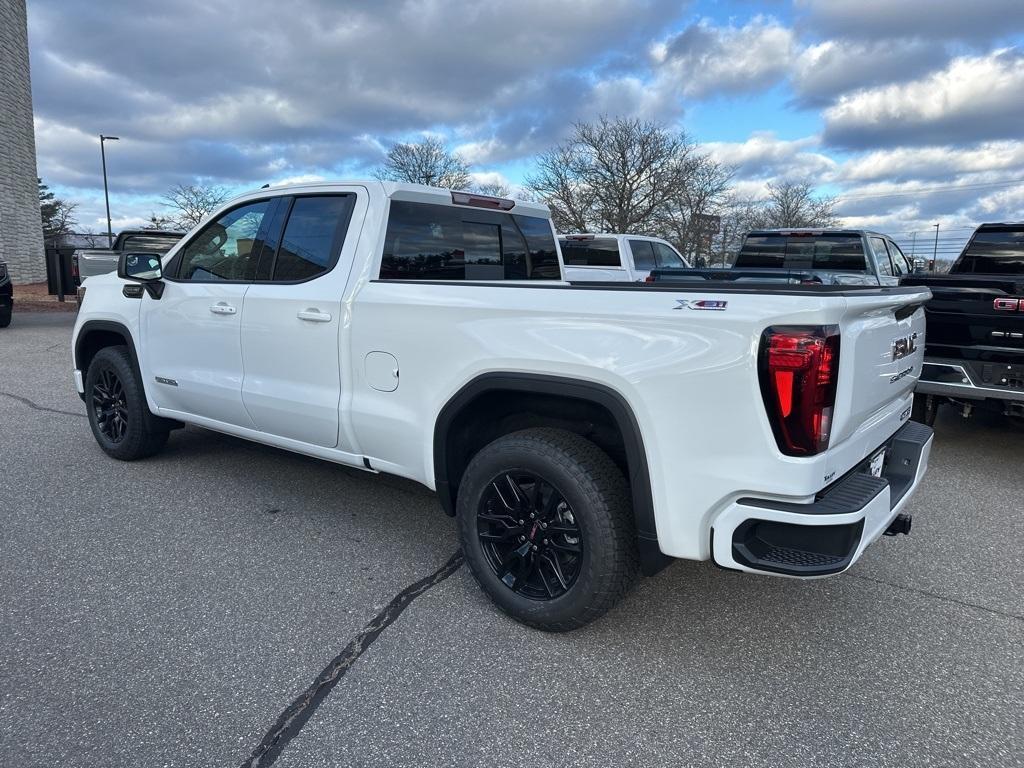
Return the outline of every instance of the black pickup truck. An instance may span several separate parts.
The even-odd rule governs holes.
[[[929,424],[933,423],[938,406],[944,403],[955,403],[967,417],[975,406],[993,408],[1006,415],[1024,418],[1024,223],[1010,224],[979,225],[947,275],[911,275],[903,278],[902,285],[930,287],[933,297],[926,305],[927,325],[923,371],[916,389],[915,418]]]

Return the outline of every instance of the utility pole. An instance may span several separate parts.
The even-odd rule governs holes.
[[[912,234],[912,254],[911,259],[916,258],[916,230]]]
[[[935,229],[935,237],[933,251],[933,256],[932,263],[930,271],[934,271],[936,267],[937,250],[937,246],[939,231],[940,224],[937,223],[934,225]]]
[[[105,154],[104,143],[106,140],[117,141],[120,137],[112,136],[105,136],[101,134],[99,137],[101,144],[101,157],[103,173],[104,190],[108,231],[108,248],[112,248],[112,232],[108,188],[107,174],[105,160]]]

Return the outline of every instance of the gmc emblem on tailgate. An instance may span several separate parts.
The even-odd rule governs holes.
[[[895,361],[906,357],[914,353],[917,349],[916,342],[918,334],[914,332],[912,335],[895,339],[892,343],[892,360]]]
[[[993,304],[994,309],[1000,311],[1008,311],[1012,312],[1019,311],[1024,311],[1024,300],[1016,298],[995,298]]]

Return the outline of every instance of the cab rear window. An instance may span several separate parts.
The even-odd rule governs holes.
[[[975,234],[951,272],[956,273],[1004,274],[1024,275],[1024,228],[996,231],[980,231]]]
[[[578,238],[568,237],[560,239],[563,261],[566,266],[578,266],[609,267],[616,268],[621,267],[621,260],[618,243],[615,238]]]
[[[735,263],[735,268],[761,268],[814,269],[838,271],[863,271],[867,269],[861,236],[853,234],[830,234],[814,235],[774,233],[747,235]]]
[[[560,272],[555,241],[549,221],[543,218],[425,203],[391,201],[379,279],[432,280],[560,280]]]

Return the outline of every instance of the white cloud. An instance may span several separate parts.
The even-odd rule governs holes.
[[[999,141],[983,143],[970,148],[940,147],[902,147],[893,149],[873,151],[856,157],[843,164],[841,180],[852,182],[860,182],[884,180],[891,182],[906,179],[940,180],[949,178],[954,174],[977,174],[985,172],[1006,172],[1017,173],[1024,168],[1024,141]]]
[[[742,27],[728,26],[718,27],[705,20],[690,26],[674,37],[651,47],[657,86],[659,90],[677,93],[689,97],[700,98],[715,94],[749,92],[768,87],[781,79],[788,70],[795,46],[794,31],[771,18],[758,16]]]
[[[852,41],[838,38],[807,46],[793,62],[791,80],[801,102],[810,106],[830,103],[846,92],[863,87],[887,84],[922,75],[946,62],[947,56],[944,48],[933,41],[901,40]]]
[[[824,136],[827,143],[856,148],[890,144],[946,144],[1019,136],[1024,122],[1024,55],[1014,49],[997,51],[981,56],[967,56],[956,58],[943,69],[917,80],[858,91],[841,97],[835,105],[824,111],[825,129]]]
[[[712,142],[703,146],[718,161],[735,167],[740,178],[804,180],[814,179],[820,182],[831,178],[837,167],[837,162],[818,151],[819,139],[813,136],[794,140],[779,139],[773,132],[755,132],[744,142]]]
[[[796,7],[805,13],[808,22],[817,32],[845,37],[854,36],[874,39],[916,36],[932,41],[944,39],[975,40],[997,39],[1024,28],[1024,18],[1020,0],[974,0],[967,2],[960,0],[796,0]]]

